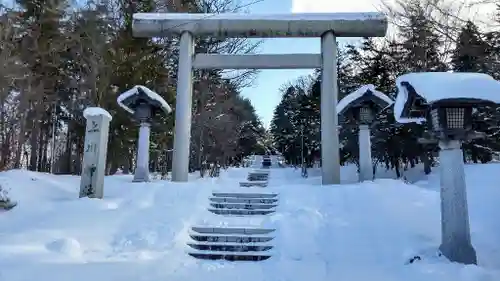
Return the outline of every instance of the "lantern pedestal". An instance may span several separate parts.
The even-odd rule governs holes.
[[[150,139],[149,141],[150,135],[150,124],[147,122],[141,122],[139,132],[138,146],[137,155],[137,163],[133,181],[136,182],[145,182],[149,181],[149,153]]]
[[[440,184],[441,186],[440,192],[441,198],[441,215],[442,241],[439,249],[443,255],[447,257],[450,261],[466,264],[476,264],[477,260],[476,253],[471,243],[469,220],[466,189],[463,159],[463,153],[461,149],[461,142],[456,140],[446,141],[442,140],[438,143],[441,149],[439,154],[441,174]]]
[[[359,166],[360,164],[359,180],[360,182],[369,180],[373,180],[373,171],[371,153],[371,148],[370,129],[368,125],[359,125]]]

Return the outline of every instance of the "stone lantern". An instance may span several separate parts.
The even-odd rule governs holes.
[[[411,73],[400,76],[396,80],[398,92],[394,108],[395,120],[401,123],[427,123],[430,134],[429,138],[420,141],[424,143],[439,143],[440,150],[439,155],[440,166],[441,204],[441,217],[442,239],[440,250],[442,254],[452,261],[467,264],[477,264],[476,253],[471,242],[465,180],[463,157],[461,146],[463,141],[483,137],[472,130],[472,109],[500,103],[500,82],[485,74],[472,73],[429,72],[427,73]]]
[[[137,154],[137,162],[133,182],[142,182],[149,181],[149,148],[150,144],[149,140],[150,134],[150,128],[152,120],[155,115],[160,113],[167,114],[171,113],[172,109],[164,99],[159,95],[146,87],[138,85],[120,95],[117,100],[119,105],[128,112],[132,114],[134,119],[140,123]]]
[[[359,126],[359,163],[360,167],[359,178],[360,181],[373,180],[373,171],[371,153],[370,126],[374,123],[376,114],[381,110],[392,104],[393,100],[383,93],[376,90],[374,85],[369,84],[361,87],[355,91],[349,94],[339,101],[337,108],[337,112],[342,115],[347,124]]]

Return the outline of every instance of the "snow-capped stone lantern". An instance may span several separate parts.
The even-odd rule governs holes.
[[[361,87],[355,91],[349,94],[339,101],[337,107],[337,111],[346,121],[354,123],[359,126],[359,163],[360,167],[359,178],[360,181],[373,180],[373,170],[371,154],[370,126],[374,121],[376,113],[385,108],[393,103],[393,100],[383,93],[376,90],[374,85],[369,84]]]
[[[401,123],[420,123],[427,122],[432,138],[439,143],[440,150],[439,157],[441,172],[441,209],[442,241],[439,249],[442,254],[452,261],[467,264],[477,264],[476,253],[471,242],[467,201],[463,157],[461,147],[462,141],[482,137],[472,130],[472,116],[473,108],[481,107],[500,103],[500,82],[485,74],[475,73],[428,72],[426,73],[411,73],[400,76],[396,80],[398,92],[394,108],[395,120]]]
[[[133,182],[142,182],[149,181],[149,147],[150,127],[152,119],[156,114],[161,113],[169,114],[172,110],[168,103],[156,93],[144,86],[138,85],[120,95],[117,100],[118,104],[124,109],[133,115],[134,118],[140,123],[137,156],[137,162]]]

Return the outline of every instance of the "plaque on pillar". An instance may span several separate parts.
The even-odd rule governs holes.
[[[120,95],[117,100],[119,105],[128,112],[132,114],[133,118],[139,123],[139,132],[137,153],[136,162],[136,167],[133,182],[145,182],[149,181],[149,165],[150,127],[154,116],[160,113],[169,114],[172,110],[166,101],[159,95],[146,87],[138,85]]]
[[[104,109],[97,107],[89,107],[84,110],[83,114],[86,120],[86,126],[84,146],[83,162],[81,174],[80,190],[79,197],[99,198],[103,198],[104,187],[104,181],[106,162],[108,140],[109,128],[109,124],[112,118],[110,114]]]
[[[385,108],[393,104],[393,100],[383,93],[376,90],[374,85],[369,84],[361,87],[355,91],[349,94],[339,101],[337,108],[337,112],[343,117],[345,125],[357,126],[359,129],[359,181],[374,180],[371,152],[370,127],[376,120],[376,113]]]

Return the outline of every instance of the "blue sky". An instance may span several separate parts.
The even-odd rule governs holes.
[[[310,74],[314,70],[304,69],[289,70],[261,70],[256,79],[253,87],[243,89],[242,94],[250,99],[263,123],[267,127],[272,117],[273,111],[275,107],[279,102],[281,98],[279,91],[281,85],[302,75]],[[266,39],[260,47],[259,53],[318,53],[320,49],[319,39]],[[286,13],[291,11],[292,5],[291,0],[267,0],[251,5],[249,9],[251,13]],[[280,2],[280,5],[276,5],[278,1]]]

